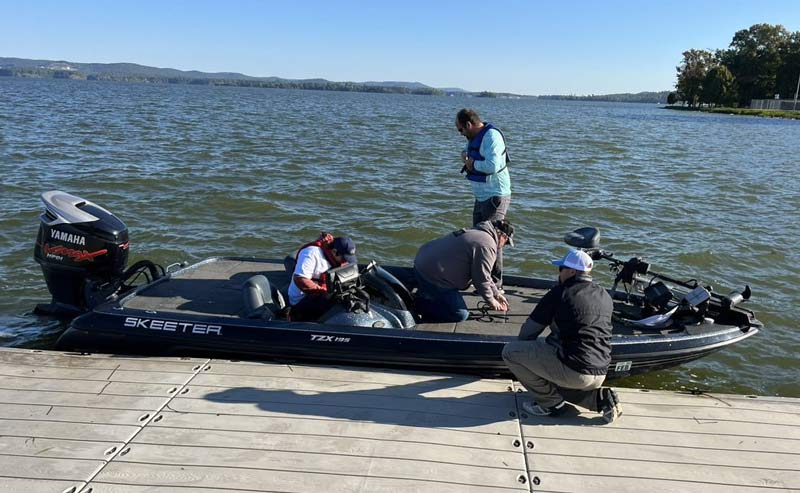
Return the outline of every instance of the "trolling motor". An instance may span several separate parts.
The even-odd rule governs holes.
[[[747,284],[741,293],[733,292],[726,296],[717,295],[710,286],[700,286],[697,280],[681,281],[650,270],[651,264],[638,257],[633,257],[627,261],[616,259],[613,252],[604,251],[600,247],[600,233],[597,228],[589,227],[583,227],[575,230],[565,235],[564,240],[568,245],[585,251],[594,260],[608,260],[616,275],[611,291],[615,292],[619,283],[629,286],[635,286],[636,282],[643,280],[639,277],[650,275],[651,281],[643,290],[643,295],[646,311],[658,312],[663,311],[674,298],[672,291],[663,281],[677,285],[689,290],[678,303],[686,310],[693,310],[704,311],[707,306],[707,301],[712,297],[716,297],[724,310],[730,310],[739,304],[751,298],[751,288]],[[651,282],[658,279],[657,283]]]
[[[40,217],[40,225],[33,257],[40,265],[52,298],[50,304],[38,304],[33,312],[39,314],[70,318],[90,310],[95,306],[131,289],[130,281],[135,281],[141,274],[149,282],[164,275],[164,268],[146,260],[140,261],[126,270],[129,248],[128,230],[124,223],[107,210],[92,202],[61,191],[54,190],[42,193],[41,198],[45,206],[45,211]]]

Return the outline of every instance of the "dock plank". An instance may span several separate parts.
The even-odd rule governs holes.
[[[255,405],[266,411],[273,410],[286,412],[290,408],[315,408],[324,416],[328,414],[323,408],[358,408],[362,410],[419,413],[448,416],[454,419],[471,419],[475,421],[515,421],[510,413],[516,409],[513,394],[507,392],[476,395],[461,395],[453,397],[438,397],[434,395],[419,396],[415,395],[409,396],[384,393],[379,389],[372,391],[333,392],[315,391],[298,391],[278,389],[261,389],[248,387],[226,389],[202,387],[190,385],[180,397],[195,400],[190,404],[196,408],[201,405],[210,409],[223,409],[228,411],[246,406]],[[177,402],[172,407],[179,410],[184,402]]]
[[[0,457],[0,480],[7,478],[26,479],[32,480],[36,479],[50,481],[50,480],[80,482],[89,475],[102,464],[102,460],[89,460],[58,458],[30,457],[25,456],[4,455]]]
[[[130,452],[119,458],[114,462],[131,462],[139,464],[171,465],[175,468],[189,466],[211,468],[242,469],[244,475],[253,470],[287,472],[293,472],[299,475],[360,476],[380,477],[419,481],[441,481],[444,477],[449,482],[467,485],[479,485],[497,487],[515,486],[518,474],[524,473],[524,462],[520,456],[509,465],[500,463],[496,466],[450,462],[447,454],[433,460],[401,457],[383,457],[377,443],[363,455],[347,453],[348,441],[333,440],[328,450],[321,452],[310,450],[298,451],[246,449],[223,447],[208,447],[201,449],[184,446],[166,446],[134,443],[130,445]],[[446,452],[445,448],[440,448],[440,452]]]
[[[202,399],[180,399],[170,403],[170,409],[179,413],[200,413],[214,415],[235,415],[281,417],[301,416],[309,418],[354,421],[434,428],[466,429],[486,433],[498,433],[512,435],[518,434],[518,425],[515,419],[494,411],[488,416],[472,416],[454,409],[441,413],[426,412],[412,409],[404,410],[397,410],[389,407],[379,408],[358,405],[360,401],[350,401],[350,406],[342,406],[334,404],[325,404],[326,398],[312,401],[292,400],[288,402],[268,402],[260,401],[245,403],[210,402]]]
[[[699,478],[693,481],[647,478],[631,478],[610,474],[592,475],[573,470],[565,473],[550,473],[538,476],[539,484],[534,491],[538,493],[562,493],[606,491],[618,493],[666,493],[687,492],[710,493],[790,493],[798,491],[793,488],[787,488],[772,484],[768,479],[764,486],[746,486],[715,483],[712,478]]]
[[[566,422],[559,426],[540,426],[526,436],[526,440],[534,444],[541,440],[552,439],[556,441],[565,440],[575,442],[574,447],[583,446],[585,442],[596,442],[607,446],[615,443],[635,445],[647,445],[654,444],[666,447],[708,450],[710,454],[720,450],[740,450],[746,452],[766,451],[787,454],[800,454],[800,445],[797,440],[784,438],[772,438],[739,434],[721,435],[711,431],[702,433],[687,433],[683,431],[665,431],[657,429],[639,429],[632,427],[626,414],[620,421],[611,426],[590,426],[570,427]],[[741,430],[744,434],[747,430]]]
[[[134,383],[145,383],[152,382],[153,378],[152,372],[136,370],[121,370],[117,368],[82,368],[51,366],[47,367],[31,365],[17,365],[5,363],[0,363],[0,377],[29,377],[68,380],[84,380],[107,381]],[[165,384],[183,384],[193,373],[187,372],[172,373],[166,372],[158,372],[158,381]]]
[[[7,477],[0,477],[0,491],[7,492],[44,493],[64,492],[70,488],[83,483],[76,483],[75,481],[51,479],[46,481],[38,479],[17,478]],[[73,493],[78,493],[76,489]]]
[[[400,386],[413,384],[422,388],[429,382],[434,383],[446,379],[449,387],[470,391],[490,391],[506,388],[511,385],[511,379],[482,379],[478,377],[452,374],[441,374],[417,371],[389,370],[385,369],[339,366],[324,367],[307,365],[292,365],[269,363],[215,360],[207,365],[208,370],[201,373],[198,378],[207,374],[222,375],[266,377],[280,377],[305,381],[316,380],[326,382],[365,382],[386,385]]]
[[[9,348],[1,348],[0,353],[0,362],[7,364],[48,368],[85,368],[158,372],[176,372],[193,373],[193,368],[206,363],[209,359],[181,357],[142,357],[92,353],[75,353]]]
[[[541,450],[532,463],[533,468],[530,472],[541,478],[544,487],[544,479],[549,472],[564,473],[579,471],[585,474],[612,475],[618,478],[618,492],[628,479],[641,479],[665,481],[676,481],[687,484],[695,483],[693,490],[700,490],[706,483],[722,485],[781,488],[793,490],[800,488],[800,471],[773,468],[767,469],[747,467],[740,462],[724,466],[704,464],[696,464],[681,462],[654,461],[631,459],[612,459],[573,455],[568,457],[542,454]],[[595,449],[587,447],[581,453],[587,454]]]
[[[97,441],[105,441],[110,443],[123,441],[138,429],[136,425],[120,425],[92,424],[69,422],[35,421],[27,420],[19,420],[0,418],[0,436],[15,436],[31,438],[44,438],[74,440],[80,440],[89,439]]]
[[[0,435],[0,456],[7,455],[53,458],[84,459],[103,459],[113,447],[120,446],[122,442],[115,443],[106,441],[57,439],[28,436],[20,436]]]
[[[478,450],[507,450],[519,437],[518,429],[512,434],[499,433],[490,427],[482,428],[449,428],[416,426],[411,424],[398,424],[390,421],[378,422],[344,419],[320,419],[301,415],[277,416],[267,414],[243,415],[210,414],[205,415],[164,411],[159,416],[164,418],[149,424],[147,428],[156,428],[165,427],[172,428],[251,432],[255,434],[305,436],[336,436],[354,438],[371,438],[383,441],[388,444],[403,442],[415,444],[420,447],[430,444],[447,445]]]
[[[105,381],[114,373],[114,369],[104,368],[82,368],[60,367],[56,366],[50,367],[46,367],[26,364],[0,363],[0,375],[4,379],[8,377],[32,377],[58,379],[94,380]]]
[[[577,441],[566,438],[551,439],[537,438],[534,445],[552,455],[561,457],[575,455],[577,450],[587,447],[592,447],[592,455],[599,459],[611,459],[631,461],[660,462],[667,464],[688,464],[718,466],[728,466],[742,462],[746,453],[747,468],[780,470],[796,463],[800,458],[790,452],[757,451],[734,448],[688,447],[685,443],[679,446],[646,443],[649,437],[643,437],[640,443],[630,443],[608,442],[599,443],[582,440]],[[740,447],[744,444],[742,440],[738,440],[730,445],[736,444]]]
[[[292,432],[270,433],[249,431],[215,430],[204,429],[202,434],[191,428],[175,428],[148,426],[133,440],[132,445],[140,444],[188,447],[220,448],[291,453],[311,452],[315,454],[333,454],[345,456],[391,458],[499,468],[524,468],[524,462],[519,447],[514,446],[513,440],[498,440],[491,442],[477,441],[481,448],[444,441],[438,444],[428,436],[419,435],[406,437],[402,440],[390,440],[380,436],[350,436],[358,430],[342,430],[334,434],[317,435],[306,432]],[[371,430],[364,430],[364,435],[369,434]],[[485,453],[493,447],[492,453]]]
[[[123,396],[105,395],[100,395],[89,392],[70,392],[42,391],[34,392],[26,390],[12,390],[0,389],[0,403],[58,406],[67,406],[85,408],[132,410],[152,411],[156,409],[166,400],[161,397]]]
[[[22,420],[68,422],[81,423],[118,424],[136,424],[144,412],[137,410],[105,409],[55,406],[40,404],[15,404],[1,403],[0,408],[0,419],[15,419]]]
[[[293,471],[262,469],[238,469],[222,467],[184,466],[111,462],[88,486],[107,483],[139,485],[151,485],[163,487],[206,487],[231,490],[252,491],[307,492],[339,491],[368,492],[427,491],[442,493],[507,493],[511,491],[529,491],[526,485],[521,484],[515,480],[510,484],[501,486],[488,485],[482,481],[472,484],[458,483],[442,477],[437,481],[411,480],[392,476],[386,477],[375,477],[364,472],[358,475],[330,474],[311,472],[297,473]]]

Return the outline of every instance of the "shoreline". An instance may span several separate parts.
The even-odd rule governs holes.
[[[800,104],[798,104],[798,111],[776,110],[723,107],[709,108],[701,108],[682,106],[668,105],[661,107],[664,109],[683,111],[694,111],[712,113],[733,115],[754,116],[768,118],[780,118],[800,120]]]

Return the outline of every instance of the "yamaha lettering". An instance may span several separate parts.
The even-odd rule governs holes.
[[[135,317],[125,317],[124,327],[143,329],[158,330],[171,332],[188,333],[206,335],[221,335],[223,326],[217,325],[170,321],[154,319],[146,319]]]
[[[86,245],[86,238],[83,236],[69,233],[55,229],[51,229],[51,239],[53,239],[75,244],[76,245]]]

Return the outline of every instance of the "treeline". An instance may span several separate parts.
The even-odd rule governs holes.
[[[0,69],[0,76],[11,76],[33,78],[47,78],[68,79],[85,80],[87,77],[79,72],[70,70],[51,69],[41,68],[10,68],[4,67]]]
[[[539,99],[558,100],[589,101],[619,102],[640,103],[666,103],[670,91],[661,91],[659,92],[620,93],[618,94],[592,95],[581,96],[569,95],[542,95],[538,96]]]
[[[681,100],[692,107],[704,104],[711,106],[749,106],[752,99],[773,99],[777,94],[788,100],[794,96],[800,75],[800,32],[789,32],[782,25],[756,24],[747,29],[736,32],[728,48],[714,51],[694,49],[683,52],[683,60],[677,68],[676,92],[670,94],[667,103],[672,104]]]
[[[295,80],[274,80],[172,77],[138,75],[134,74],[97,74],[85,75],[78,71],[40,68],[27,68],[14,67],[12,68],[0,68],[0,76],[10,76],[34,78],[56,78],[81,80],[114,81],[137,83],[153,83],[222,86],[292,89],[319,90],[354,92],[389,93],[424,95],[444,95],[443,91],[435,88],[411,88],[396,86],[388,86],[370,85],[351,82],[336,82],[320,80],[309,81]]]

